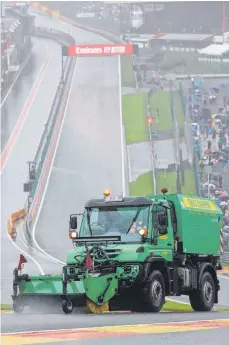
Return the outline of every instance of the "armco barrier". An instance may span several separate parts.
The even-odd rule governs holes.
[[[16,239],[17,234],[16,232],[16,228],[15,224],[18,220],[23,219],[25,218],[26,214],[24,209],[21,209],[11,214],[8,220],[8,233],[11,237],[12,239]]]
[[[34,161],[36,164],[36,177],[32,187],[32,189],[26,202],[25,208],[26,212],[26,225],[28,238],[30,238],[30,228],[37,214],[46,183],[57,141],[67,101],[70,85],[72,79],[71,77],[75,68],[76,58],[74,57],[70,57],[65,60],[64,70],[59,84],[57,90],[46,125],[35,156]],[[60,31],[47,28],[36,28],[35,33],[49,38],[54,37],[52,38],[61,44],[74,44],[75,40],[71,36]]]

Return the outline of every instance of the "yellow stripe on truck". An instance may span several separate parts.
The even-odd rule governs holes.
[[[183,197],[183,203],[185,208],[199,209],[200,210],[217,211],[218,209],[214,203],[209,200],[201,200],[197,198],[185,197]]]

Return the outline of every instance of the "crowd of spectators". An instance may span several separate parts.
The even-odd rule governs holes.
[[[223,214],[223,234],[225,247],[229,250],[229,95],[229,84],[223,83],[214,88],[206,89],[197,87],[193,77],[188,100],[190,117],[192,122],[192,133],[195,152],[199,161],[199,167],[202,195],[215,201],[221,207]]]

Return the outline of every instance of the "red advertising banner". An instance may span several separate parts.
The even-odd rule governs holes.
[[[133,46],[130,44],[95,44],[93,45],[76,45],[68,46],[68,56],[78,56],[87,57],[92,56],[90,57],[101,56],[109,56],[128,55],[132,55],[133,53]]]

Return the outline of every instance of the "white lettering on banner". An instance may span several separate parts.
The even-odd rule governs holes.
[[[124,53],[125,51],[125,47],[123,46],[114,46],[116,47],[112,47],[111,52],[114,53]]]
[[[84,48],[76,47],[76,53],[77,55],[84,54],[102,54],[103,52],[101,48]]]
[[[125,47],[123,46],[106,46],[102,49],[103,48],[93,48],[85,47],[87,48],[76,47],[76,53],[77,55],[84,54],[99,54],[99,55],[104,53],[105,54],[110,54],[125,53]]]

